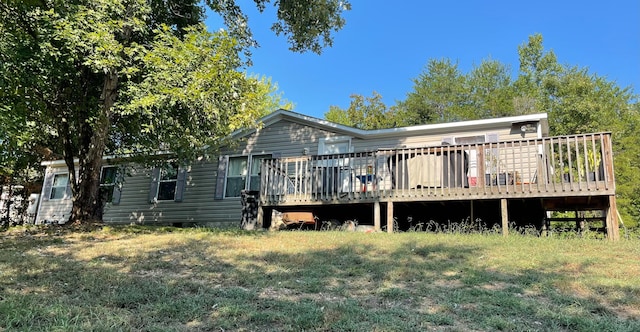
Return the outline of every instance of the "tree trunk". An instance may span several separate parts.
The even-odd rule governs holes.
[[[73,204],[70,219],[70,223],[75,223],[102,222],[102,216],[104,203],[100,193],[100,178],[103,154],[105,150],[111,123],[111,112],[117,96],[117,92],[118,78],[117,74],[110,73],[105,76],[103,88],[101,96],[102,108],[95,122],[86,124],[91,137],[86,140],[82,140],[82,144],[87,146],[82,146],[80,151],[86,151],[86,153],[81,153],[78,160],[79,166],[79,174],[77,182],[73,187]]]

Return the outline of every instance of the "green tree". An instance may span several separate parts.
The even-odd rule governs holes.
[[[320,54],[324,47],[329,47],[333,45],[332,33],[338,31],[344,26],[345,22],[341,15],[343,12],[351,9],[350,1],[342,0],[277,0],[272,3],[276,8],[277,21],[272,24],[271,29],[277,35],[284,35],[290,43],[290,50],[297,52],[311,51]],[[215,12],[221,16],[229,30],[232,37],[237,40],[244,47],[259,45],[254,39],[248,24],[249,18],[243,12],[235,0],[206,0],[207,5]],[[253,0],[260,12],[264,11],[272,0]],[[251,55],[247,48],[246,54]]]
[[[616,83],[594,74],[590,74],[587,69],[575,67],[565,67],[561,73],[552,78],[548,78],[542,88],[540,104],[545,105],[545,108],[550,115],[550,128],[552,133],[560,135],[608,130],[613,122],[616,122],[629,106],[632,99],[630,88],[622,89]]]
[[[552,79],[562,71],[562,66],[558,63],[556,55],[553,51],[544,51],[543,38],[540,33],[529,36],[527,44],[518,45],[519,64],[519,74],[515,83],[516,89],[520,95],[536,98],[540,97],[542,88],[546,81]]]
[[[640,131],[640,105],[637,101],[622,110],[616,118],[612,119],[608,130],[612,131],[614,150],[614,161],[616,181],[616,191],[618,206],[624,221],[629,226],[636,226],[640,225],[640,139],[638,135]]]
[[[469,73],[462,73],[458,68],[458,64],[453,62],[449,59],[432,60],[428,61],[424,70],[414,81],[413,89],[407,95],[406,99],[397,103],[396,107],[406,118],[408,123],[413,124],[435,123],[486,118],[510,115],[515,113],[513,100],[515,92],[508,67],[497,61],[491,60],[483,60],[478,66],[474,66]]]
[[[431,59],[428,62],[422,73],[414,80],[414,86],[412,91],[407,94],[406,100],[402,101],[397,104],[397,108],[407,117],[407,122],[414,124],[436,123],[460,120],[464,106],[468,101],[465,85],[466,78],[460,71],[457,64],[448,59],[443,59],[439,60]]]
[[[543,44],[543,37],[539,34],[534,34],[529,37],[527,42],[518,46],[519,64],[519,73],[514,85],[516,95],[514,98],[514,106],[516,114],[526,114],[542,112],[549,112],[553,105],[549,104],[553,101],[549,97],[549,88],[557,86],[564,68],[558,63],[556,55],[553,51],[545,51]],[[553,132],[555,126],[551,125],[551,131]]]
[[[102,204],[99,194],[99,178],[103,154],[124,152],[143,158],[167,146],[176,159],[186,163],[198,154],[206,155],[218,147],[231,130],[252,125],[270,99],[264,80],[250,77],[240,71],[245,63],[238,54],[252,45],[251,33],[246,26],[246,18],[233,1],[210,1],[211,8],[222,16],[229,26],[229,32],[208,33],[201,24],[205,10],[194,0],[52,0],[7,0],[0,3],[0,54],[2,62],[0,69],[0,121],[11,118],[16,125],[5,129],[0,137],[17,138],[23,129],[27,129],[25,147],[40,139],[52,151],[62,154],[69,170],[73,195],[72,222],[100,221]],[[278,20],[273,30],[288,37],[296,51],[317,51],[331,43],[331,33],[345,24],[339,15],[349,6],[333,0],[325,0],[311,11],[304,11],[297,2],[281,1],[273,3],[278,7]],[[255,1],[261,9],[270,1]]]
[[[30,130],[20,130],[22,124],[17,121],[19,117],[6,117],[4,121],[0,121],[0,193],[4,193],[6,188],[9,198],[16,195],[16,189],[18,185],[26,186],[36,180],[37,175],[38,163],[40,157],[37,152],[37,146],[32,145],[24,136]],[[3,210],[0,210],[0,229],[9,226],[11,221],[10,212],[13,199],[7,199]],[[26,195],[26,191],[18,190],[18,193]],[[11,132],[15,132],[20,133],[17,135],[7,135]],[[0,110],[0,112],[6,112],[10,111],[7,108]],[[26,202],[26,197],[22,197]]]
[[[509,67],[495,60],[483,60],[478,66],[474,66],[467,76],[465,81],[467,86],[468,103],[465,104],[465,111],[462,115],[466,119],[480,119],[500,117],[514,115],[514,90]]]
[[[366,97],[356,94],[350,95],[351,101],[349,106],[346,110],[334,105],[330,106],[329,111],[325,113],[325,118],[330,121],[357,128],[366,130],[375,129],[391,128],[397,126],[402,120],[394,110],[388,108],[384,103],[381,95],[374,91],[371,97]]]

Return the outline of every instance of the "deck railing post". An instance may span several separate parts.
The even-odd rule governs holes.
[[[593,180],[590,177],[590,170],[592,166],[592,165],[588,164],[590,163],[588,156],[589,154],[587,151],[587,136],[583,134],[582,139],[582,151],[583,155],[582,156],[583,166],[581,170],[582,171],[584,172],[585,178],[587,185],[587,190],[590,186],[590,182],[595,180],[595,175]]]
[[[574,136],[575,152],[575,159],[574,164],[576,165],[572,165],[571,169],[574,170],[575,168],[576,176],[576,180],[578,188],[578,190],[581,190],[582,183],[581,185],[580,168],[581,168],[579,164],[580,163],[579,144],[578,136]]]
[[[264,180],[266,179],[266,174],[267,166],[270,160],[261,160],[260,171],[260,189],[259,200],[260,204],[263,203],[267,196],[268,189],[266,184],[268,183]],[[262,220],[258,220],[259,223]]]
[[[548,177],[552,183],[553,190],[554,192],[558,191],[557,186],[557,181],[555,175],[560,173],[558,173],[558,171],[555,166],[556,165],[555,150],[556,145],[557,143],[559,147],[559,139],[552,139],[551,142],[550,146],[550,150],[551,150],[549,158],[550,164],[548,167],[550,167],[552,172],[548,173],[553,176]],[[562,177],[560,174],[560,181],[562,181]],[[558,148],[559,151],[561,150]]]
[[[600,167],[600,165],[599,165],[602,161],[601,154],[600,156],[599,152],[596,147],[595,136],[591,134],[591,152],[592,158],[591,162],[595,165],[591,165],[594,171],[594,178],[596,185],[596,190],[598,190],[600,186],[600,181],[602,181],[601,176],[599,171]]]
[[[609,134],[602,134],[602,145],[605,152],[603,157],[603,161],[605,161],[605,177],[606,181],[607,189],[615,190],[615,180],[613,162],[612,148],[611,135]]]
[[[486,193],[485,188],[486,184],[485,183],[485,145],[476,145],[477,167],[476,165],[477,171],[476,184],[478,188],[478,191],[482,190],[483,193]]]

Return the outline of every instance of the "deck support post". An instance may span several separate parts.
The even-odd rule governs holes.
[[[381,227],[381,221],[380,202],[375,200],[373,208],[374,220],[374,230],[376,231],[380,231]]]
[[[387,203],[387,232],[389,233],[393,233],[394,223],[394,216],[393,209],[394,209],[392,200]]]
[[[509,224],[508,215],[508,210],[507,199],[501,199],[500,201],[501,207],[502,227],[502,235],[507,237],[508,233],[508,222]]]
[[[618,213],[615,195],[609,195],[609,205],[606,211],[606,225],[607,239],[615,241],[619,240],[619,236]]]
[[[472,226],[473,224],[475,228],[474,210],[474,201],[472,200],[470,200],[470,222]],[[478,229],[480,232],[480,225],[478,225]]]
[[[264,210],[261,203],[258,205],[257,218],[256,229],[259,229],[264,227],[263,221],[264,217]]]

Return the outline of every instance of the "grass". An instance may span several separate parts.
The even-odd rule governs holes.
[[[0,234],[0,331],[379,331],[546,331],[640,331],[640,244],[639,240],[612,242],[589,239],[569,239],[510,236],[419,233],[375,234],[336,232],[302,232],[254,233],[226,230],[123,227],[81,232],[47,231],[16,228]]]

